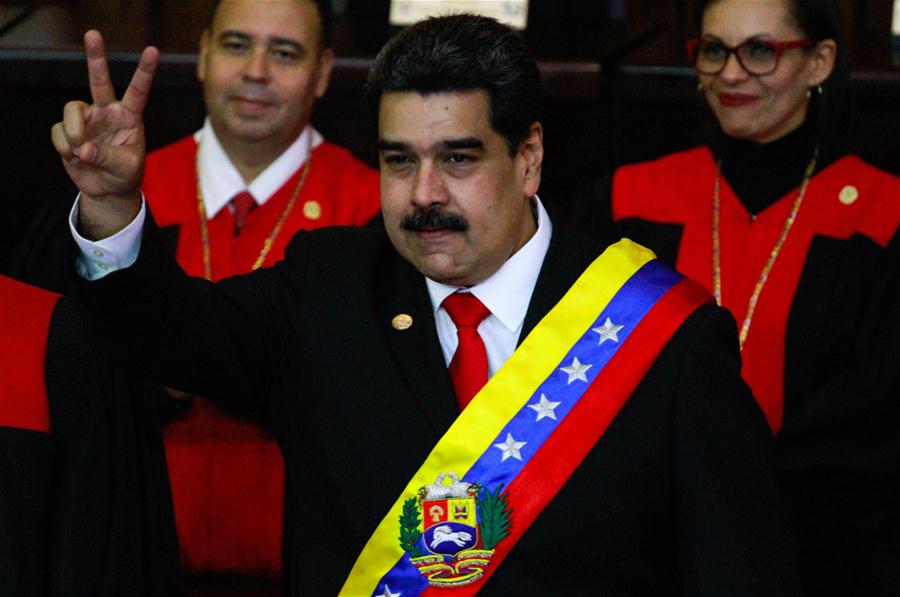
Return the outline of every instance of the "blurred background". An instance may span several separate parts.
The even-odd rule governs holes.
[[[545,165],[542,192],[565,208],[582,185],[621,164],[647,159],[694,145],[701,113],[695,78],[682,49],[691,29],[690,0],[530,0],[526,35],[539,61],[545,87]],[[117,0],[19,1],[1,0],[0,7],[0,116],[2,123],[3,173],[0,190],[6,216],[0,219],[0,269],[6,261],[33,216],[47,200],[59,199],[67,180],[49,140],[49,127],[61,117],[63,104],[70,99],[89,100],[81,38],[85,29],[98,28],[106,38],[113,78],[118,90],[126,86],[142,47],[153,44],[164,53],[145,118],[149,151],[201,127],[204,111],[195,74],[197,40],[210,15],[210,0]],[[900,71],[897,40],[892,43],[893,0],[839,0],[859,119],[856,142],[863,157],[875,165],[900,174]],[[335,0],[336,20],[333,45],[338,58],[329,93],[317,104],[313,122],[328,139],[345,146],[372,165],[376,164],[374,120],[362,100],[362,85],[374,55],[395,30],[388,24],[389,0]]]

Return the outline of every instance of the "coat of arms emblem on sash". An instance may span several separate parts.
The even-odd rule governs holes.
[[[421,487],[417,496],[405,500],[400,518],[400,545],[409,556],[410,561],[427,580],[431,586],[448,588],[466,585],[479,579],[492,558],[496,544],[509,534],[511,510],[500,485],[492,491],[480,484],[461,481],[454,472],[439,474],[434,484]]]

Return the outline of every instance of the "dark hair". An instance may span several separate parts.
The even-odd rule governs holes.
[[[319,14],[321,27],[320,49],[330,48],[331,44],[331,37],[334,18],[332,4],[330,0],[309,0],[317,6]],[[221,0],[212,0],[209,25],[210,28]]]
[[[815,116],[816,139],[823,151],[831,154],[840,153],[852,135],[853,127],[853,116],[849,69],[847,65],[838,9],[833,0],[786,0],[790,14],[806,38],[816,41],[831,39],[836,42],[837,50],[834,68],[830,76],[821,84],[822,90],[821,97],[814,89],[811,98],[810,113]],[[702,29],[702,19],[707,7],[718,0],[697,0],[694,6],[693,23],[698,36]]]
[[[539,71],[527,45],[519,33],[491,18],[469,14],[458,14],[424,20],[401,32],[389,41],[377,56],[366,83],[366,99],[372,112],[377,115],[382,93],[396,91],[415,91],[421,94],[476,90],[486,90],[490,99],[490,122],[493,129],[506,138],[511,156],[515,155],[521,142],[526,138],[532,124],[541,120],[541,88]]]

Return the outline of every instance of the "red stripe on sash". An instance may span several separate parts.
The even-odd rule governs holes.
[[[44,369],[50,320],[58,295],[0,276],[0,426],[27,429],[49,433],[50,426]]]
[[[506,490],[510,504],[516,504],[513,523],[509,536],[497,545],[490,565],[485,569],[483,577],[473,584],[453,589],[453,597],[475,595],[498,567],[509,552],[596,444],[680,325],[700,306],[711,301],[709,293],[694,282],[682,279],[660,299],[635,328],[577,403]],[[448,595],[447,590],[428,587],[421,596]],[[536,495],[531,488],[548,485],[556,489]]]

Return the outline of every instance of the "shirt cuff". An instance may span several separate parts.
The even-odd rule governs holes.
[[[78,195],[70,213],[69,220],[70,232],[80,251],[76,261],[76,271],[83,278],[89,281],[97,280],[115,271],[129,267],[135,263],[139,255],[146,212],[144,197],[139,212],[131,223],[114,235],[97,241],[91,241],[80,235],[77,229],[80,195]]]

